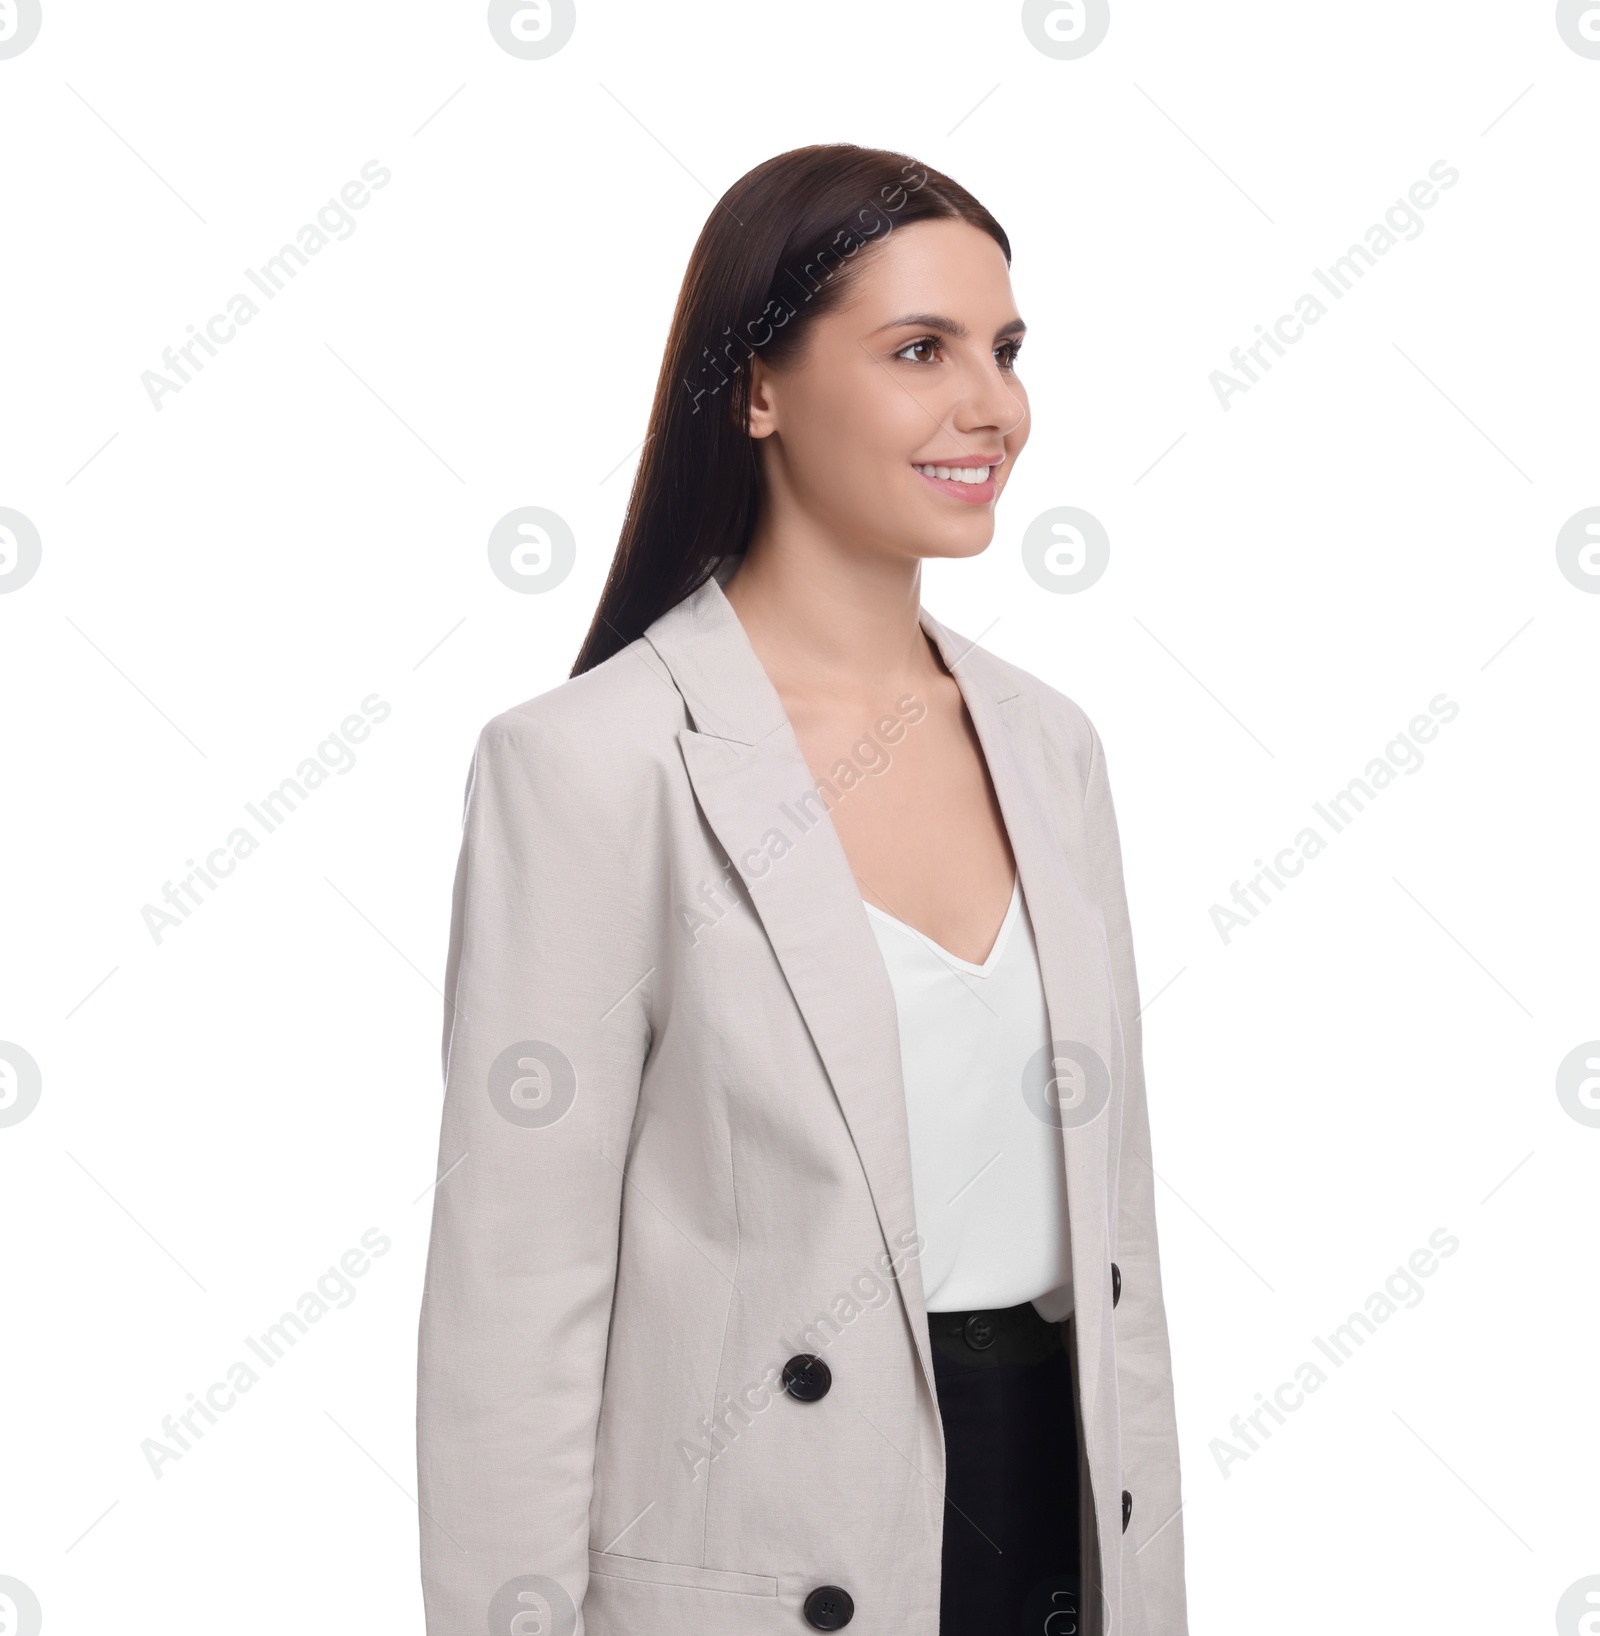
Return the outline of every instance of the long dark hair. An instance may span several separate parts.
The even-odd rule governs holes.
[[[865,251],[885,239],[893,228],[929,218],[960,218],[990,234],[1010,262],[1010,241],[994,217],[960,184],[900,152],[831,143],[792,150],[759,164],[733,184],[713,208],[692,251],[676,305],[652,405],[647,436],[616,550],[595,616],[571,673],[576,677],[614,655],[707,578],[723,556],[743,552],[755,528],[761,501],[758,461],[747,427],[750,357],[757,354],[775,365],[798,358],[809,324],[838,303]]]

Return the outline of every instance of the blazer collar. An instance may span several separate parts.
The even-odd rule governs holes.
[[[899,1259],[916,1223],[895,997],[855,879],[779,697],[721,586],[737,563],[729,557],[700,587],[656,620],[644,634],[684,698],[693,725],[678,733],[685,764],[701,809],[740,877],[785,974],[854,1139],[888,1248]],[[1088,1417],[1103,1379],[1115,1390],[1100,1297],[1110,1278],[1109,1220],[1115,1219],[1112,1119],[1120,1121],[1124,1056],[1107,946],[1075,783],[1060,774],[1035,701],[1011,682],[1006,666],[922,610],[920,619],[958,683],[979,739],[1012,847],[1037,946],[1053,1040],[1087,1043],[1109,1068],[1110,1094],[1092,1119],[1062,1121],[1075,1298],[1079,1387]],[[897,1281],[929,1390],[937,1402],[919,1260],[912,1256]]]
[[[664,661],[688,706],[697,731],[738,744],[757,745],[791,727],[781,701],[721,587],[737,566],[737,558],[723,557],[710,579],[659,618],[644,635]],[[983,649],[955,634],[922,608],[919,619],[959,681],[970,706],[974,689],[996,705],[1019,695]]]

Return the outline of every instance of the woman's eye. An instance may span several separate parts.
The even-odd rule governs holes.
[[[920,349],[936,349],[938,345],[937,337],[925,337],[912,342],[898,351],[895,356],[899,358],[906,358],[908,353],[913,353]],[[927,362],[932,360],[926,357],[909,358],[907,361]]]
[[[928,336],[909,343],[894,354],[897,358],[919,363],[932,363],[940,345],[939,337]],[[1014,368],[1021,348],[1021,341],[1009,340],[995,349],[993,354],[998,365],[1003,370],[1009,371]]]

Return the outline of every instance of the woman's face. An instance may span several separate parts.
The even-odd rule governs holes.
[[[805,338],[800,362],[773,369],[758,357],[752,365],[750,429],[763,464],[768,526],[808,525],[854,547],[905,558],[964,557],[980,553],[993,537],[996,502],[1028,437],[1028,401],[1014,364],[1022,332],[1004,255],[990,235],[964,221],[937,219],[909,223],[866,252],[844,304],[817,320]]]

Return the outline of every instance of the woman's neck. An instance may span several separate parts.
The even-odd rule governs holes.
[[[754,538],[724,589],[756,653],[781,696],[877,700],[925,680],[942,668],[920,626],[921,559],[890,558],[839,548],[825,541],[787,540],[770,536]]]

